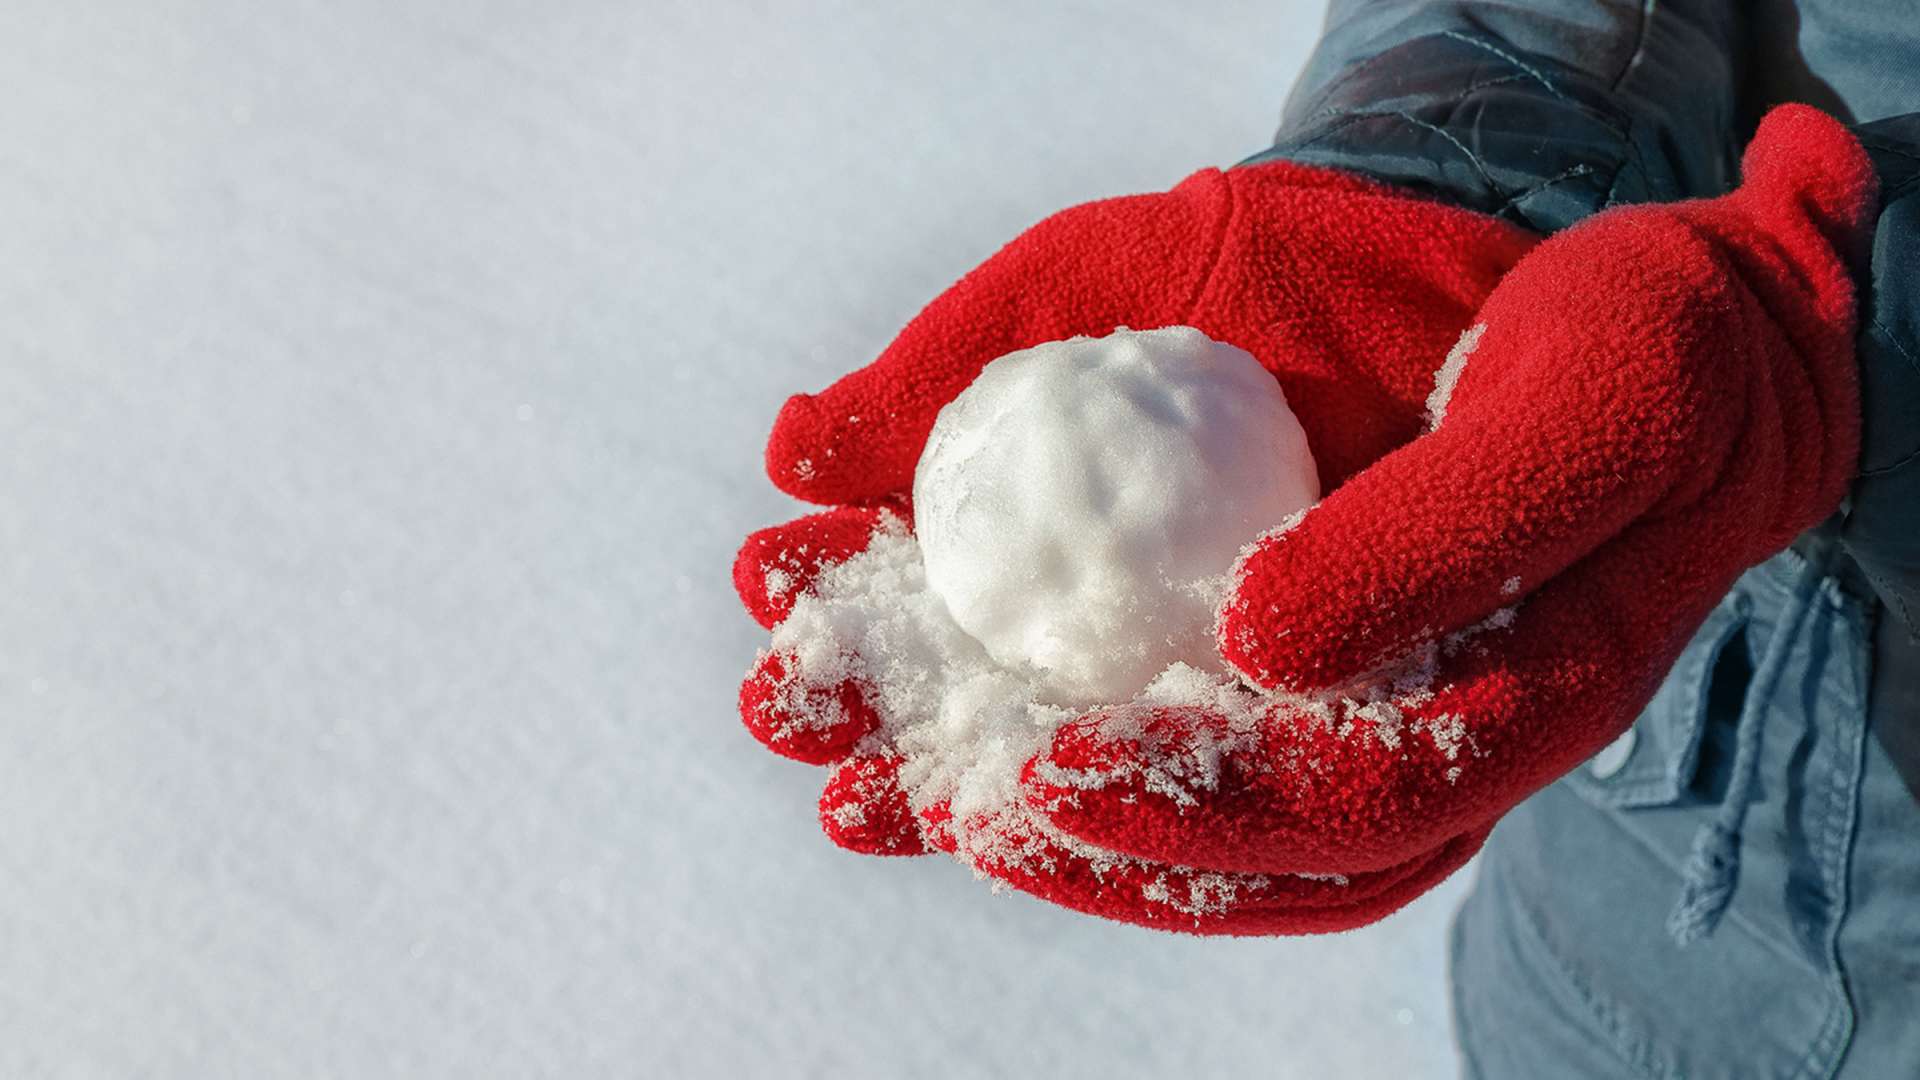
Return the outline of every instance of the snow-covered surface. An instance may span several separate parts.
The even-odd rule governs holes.
[[[867,357],[934,292],[1045,212],[1088,197],[1158,187],[1258,148],[1317,27],[1317,3],[968,5],[406,4],[12,3],[0,8],[0,314],[0,1076],[397,1076],[1447,1076],[1441,931],[1460,879],[1379,927],[1330,940],[1197,940],[1098,923],[1018,897],[989,897],[948,860],[878,861],[831,848],[810,818],[820,774],[759,749],[733,718],[734,685],[765,636],[733,607],[726,569],[741,534],[796,511],[758,475],[760,440],[781,399]]]
[[[1240,549],[1318,499],[1318,481],[1304,433],[1277,382],[1250,354],[1189,327],[1179,326],[1049,342],[998,358],[940,412],[914,475],[915,530],[925,558],[927,580],[958,624],[1005,668],[1035,675],[1040,693],[1052,703],[1089,705],[1125,701],[1173,663],[1224,669],[1214,634],[1215,614]]]

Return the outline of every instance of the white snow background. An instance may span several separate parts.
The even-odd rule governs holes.
[[[734,690],[764,634],[736,607],[727,570],[745,532],[798,513],[760,474],[761,439],[781,400],[868,359],[932,295],[1046,212],[1093,197],[1159,188],[1259,149],[1318,28],[1316,1],[904,4],[181,2],[14,2],[0,14],[0,748],[0,1074],[7,1077],[944,1076],[1420,1077],[1452,1073],[1443,990],[1443,928],[1461,879],[1365,932],[1306,940],[1198,940],[1108,924],[986,889],[952,861],[863,859],[831,847],[812,820],[820,772],[766,754],[738,725]]]

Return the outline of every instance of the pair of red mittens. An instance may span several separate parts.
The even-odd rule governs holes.
[[[911,810],[870,689],[856,673],[822,689],[779,654],[764,655],[741,689],[742,718],[772,750],[835,768],[821,803],[823,826],[842,845],[875,853],[958,850],[982,872],[1057,904],[1130,922],[1209,933],[1312,933],[1363,925],[1403,905],[1466,861],[1501,814],[1605,745],[1633,721],[1703,618],[1740,573],[1834,511],[1855,472],[1859,423],[1853,272],[1877,194],[1868,158],[1841,125],[1813,109],[1786,105],[1766,117],[1745,157],[1743,186],[1723,198],[1609,210],[1545,241],[1495,220],[1330,171],[1281,162],[1196,174],[1168,193],[1088,203],[1042,221],[935,300],[873,364],[783,408],[767,450],[773,481],[799,498],[845,506],[749,537],[734,570],[747,609],[772,627],[823,568],[860,552],[885,514],[898,514],[933,418],[992,358],[1053,339],[1183,324],[1246,350],[1277,378],[1306,430],[1328,495],[1291,528],[1266,535],[1242,561],[1219,623],[1222,656],[1268,696],[1258,723],[1218,759],[1225,719],[1203,707],[1167,708],[1114,725],[1101,711],[1065,726],[1023,772],[1028,818],[957,822],[938,805]],[[966,842],[976,827],[1023,832],[989,844]],[[795,693],[832,696],[830,705],[795,711]]]

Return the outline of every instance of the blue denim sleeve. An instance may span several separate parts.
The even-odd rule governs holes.
[[[1539,232],[1553,232],[1611,204],[1719,194],[1735,176],[1737,6],[1724,0],[1684,0],[1656,5],[1612,0],[1546,0],[1520,5],[1466,3],[1459,0],[1332,0],[1322,38],[1289,100],[1273,147],[1249,161],[1283,159],[1345,169],[1502,217]]]

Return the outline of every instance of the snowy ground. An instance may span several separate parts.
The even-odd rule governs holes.
[[[926,298],[1044,212],[1089,197],[1155,187],[1258,148],[1316,29],[1317,2],[835,5],[351,3],[7,3],[0,20],[0,531],[0,1075],[13,1076],[1421,1076],[1449,1075],[1440,936],[1461,880],[1368,932],[1314,941],[1210,941],[1151,934],[988,893],[952,862],[857,859],[826,844],[811,821],[818,774],[763,753],[737,726],[732,693],[761,636],[731,600],[727,562],[742,533],[795,512],[758,475],[759,440],[779,401],[868,357]]]

